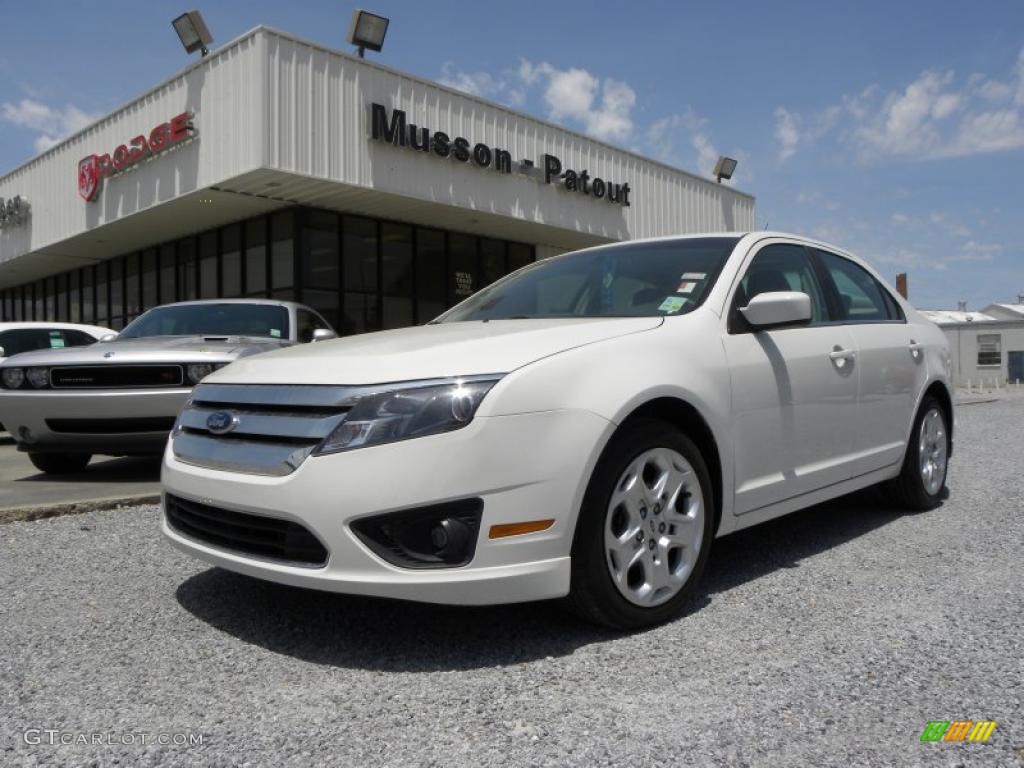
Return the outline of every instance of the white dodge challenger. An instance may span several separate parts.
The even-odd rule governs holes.
[[[860,260],[834,247],[791,235],[763,232],[636,241],[581,250],[530,265],[484,289],[426,326],[370,334],[283,350],[236,362],[206,378],[194,391],[171,433],[163,464],[163,532],[175,545],[213,564],[256,577],[316,589],[452,604],[488,604],[565,597],[586,618],[621,629],[648,626],[678,616],[703,571],[714,538],[873,484],[884,483],[895,504],[928,510],[943,498],[953,423],[949,352],[944,336]]]

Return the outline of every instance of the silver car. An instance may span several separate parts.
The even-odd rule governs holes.
[[[0,419],[35,466],[46,473],[68,473],[83,469],[95,453],[115,456],[160,454],[175,420],[195,384],[212,372],[239,358],[300,343],[334,338],[337,334],[317,312],[301,304],[275,300],[243,299],[182,302],[156,307],[137,318],[122,331],[88,347],[43,350],[15,355],[0,364]]]

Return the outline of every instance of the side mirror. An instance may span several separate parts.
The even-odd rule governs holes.
[[[311,342],[323,341],[337,338],[337,334],[332,330],[324,328],[318,328],[313,331]]]
[[[117,334],[110,333],[112,334],[105,334],[97,340],[102,343],[107,342],[113,341],[117,338]]]
[[[811,305],[810,298],[806,293],[793,291],[780,291],[778,292],[767,292],[756,295],[747,305],[739,310],[750,325],[758,329],[762,329],[811,321]]]

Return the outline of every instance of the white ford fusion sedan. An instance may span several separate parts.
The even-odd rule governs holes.
[[[194,391],[171,435],[163,462],[163,532],[175,545],[214,564],[255,577],[316,589],[453,604],[485,604],[565,597],[584,617],[615,627],[636,629],[677,616],[703,571],[714,538],[883,481],[894,502],[912,509],[931,509],[943,496],[953,425],[949,354],[944,336],[862,262],[837,248],[798,237],[762,232],[635,241],[573,252],[530,265],[479,292],[426,326],[368,334],[245,358],[207,377]]]

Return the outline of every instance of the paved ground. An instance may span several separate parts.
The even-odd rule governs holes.
[[[17,508],[60,505],[159,494],[159,459],[96,457],[84,472],[61,476],[45,475],[36,469],[25,454],[17,451],[13,439],[8,433],[0,431],[0,511]]]
[[[869,494],[852,496],[716,542],[700,596],[687,617],[653,631],[622,636],[579,625],[552,605],[456,610],[319,594],[262,583],[206,567],[169,548],[158,537],[156,508],[102,512],[0,527],[0,766],[57,765],[477,766],[481,765],[1018,766],[1024,754],[1024,595],[1022,591],[1024,400],[1008,399],[962,408],[949,501],[929,514],[900,514]],[[114,745],[71,746],[25,745],[28,728],[101,735],[102,740],[142,733],[202,733],[202,746]],[[989,744],[921,743],[918,739],[929,720],[997,719]]]

